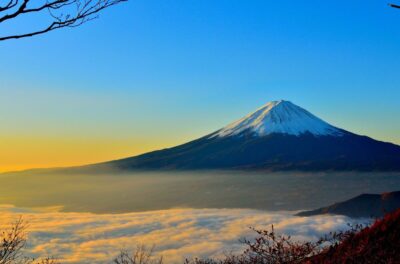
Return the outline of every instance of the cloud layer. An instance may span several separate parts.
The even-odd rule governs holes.
[[[332,230],[345,229],[350,219],[342,216],[322,216],[305,218],[292,216],[292,212],[269,212],[245,209],[174,209],[157,211],[113,214],[71,213],[48,211],[38,211],[26,210],[3,204],[0,208],[0,225],[3,229],[20,215],[29,222],[28,253],[38,256],[55,256],[63,263],[109,263],[118,253],[120,249],[133,249],[137,244],[156,245],[156,254],[163,255],[167,263],[182,263],[185,257],[217,257],[227,252],[242,250],[242,246],[238,240],[244,237],[251,238],[253,234],[249,227],[266,228],[273,224],[278,232],[292,235],[299,240],[314,239]]]

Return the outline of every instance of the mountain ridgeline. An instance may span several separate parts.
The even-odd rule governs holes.
[[[389,143],[381,142],[365,136],[361,136],[333,126],[320,119],[304,109],[288,101],[281,100],[268,103],[254,112],[235,122],[211,134],[179,146],[152,152],[133,157],[103,163],[93,166],[110,166],[117,169],[126,170],[185,170],[218,169],[269,170],[273,171],[284,170],[316,171],[331,170],[347,171],[351,170],[364,171],[400,171],[400,146]]]
[[[332,214],[343,215],[354,218],[359,217],[366,217],[364,218],[373,217],[383,217],[387,213],[393,212],[400,208],[400,191],[392,192],[380,194],[362,194],[354,198],[325,207],[314,210],[308,211],[304,211],[297,214],[297,216],[311,216],[325,214]]]

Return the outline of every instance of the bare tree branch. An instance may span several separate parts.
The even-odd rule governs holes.
[[[393,4],[389,4],[390,7],[396,8],[400,9],[400,5]]]
[[[36,259],[28,257],[23,254],[23,250],[26,245],[27,234],[26,231],[28,224],[22,219],[24,218],[20,217],[9,227],[4,230],[0,231],[0,264],[60,264],[56,259],[51,257],[47,257],[42,259]]]
[[[9,2],[4,5],[0,5],[0,12],[10,9],[17,5],[18,1],[19,0],[10,0]]]
[[[19,218],[13,225],[10,229],[6,231],[2,231],[0,234],[0,264],[10,264],[17,263],[17,260],[21,259],[21,249],[25,246],[26,242],[26,232],[25,234],[26,225],[22,218]]]
[[[128,1],[129,0],[47,0],[40,5],[35,7],[28,7],[31,1],[32,0],[9,0],[4,5],[0,5],[0,24],[12,20],[30,13],[40,13],[47,12],[47,14],[52,20],[49,24],[41,29],[31,31],[26,33],[9,35],[0,37],[0,41],[12,39],[16,39],[34,36],[65,27],[76,27],[94,19],[98,18],[98,13],[104,9],[120,3]]]
[[[153,252],[154,254],[154,245],[150,248],[147,247],[143,245],[138,245],[135,250],[131,253],[125,250],[122,250],[118,256],[114,259],[113,263],[116,264],[163,264],[163,257],[154,257]]]

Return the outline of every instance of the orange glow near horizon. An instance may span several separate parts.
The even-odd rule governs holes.
[[[38,168],[64,167],[89,164],[132,156],[173,145],[174,143],[169,144],[160,140],[139,139],[121,140],[117,140],[93,138],[54,138],[22,137],[3,137],[0,141],[0,173],[3,172],[17,171]]]
[[[114,139],[116,138],[76,137],[44,137],[24,135],[14,136],[0,136],[0,173],[39,168],[45,168],[64,167],[84,165],[117,159],[133,156],[152,151],[175,146],[189,141],[199,136],[184,136],[180,137],[176,135],[167,139],[154,137],[154,135],[146,137]],[[385,140],[400,145],[400,141],[390,138]]]

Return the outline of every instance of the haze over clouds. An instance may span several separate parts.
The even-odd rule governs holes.
[[[182,263],[183,257],[200,256],[219,256],[229,251],[242,251],[242,246],[238,240],[244,237],[250,238],[253,234],[249,227],[266,228],[273,224],[279,233],[291,234],[299,240],[314,239],[332,230],[345,229],[347,224],[351,219],[341,216],[324,216],[305,218],[292,216],[292,212],[269,212],[246,209],[174,209],[157,211],[114,214],[71,213],[41,210],[33,210],[17,208],[10,205],[1,205],[0,210],[0,224],[2,229],[21,215],[29,224],[28,253],[39,256],[55,256],[63,263],[110,263],[114,256],[122,249],[133,249],[137,244],[156,245],[156,254],[163,255],[167,263]]]

